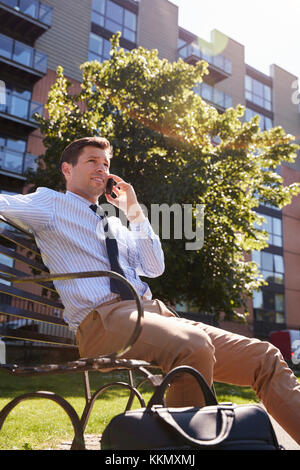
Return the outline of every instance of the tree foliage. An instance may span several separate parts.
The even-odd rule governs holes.
[[[140,202],[150,209],[151,204],[189,204],[196,209],[196,204],[204,204],[204,246],[197,250],[185,250],[185,239],[162,239],[166,262],[166,271],[160,278],[149,280],[154,295],[164,300],[191,301],[200,311],[217,315],[224,311],[227,319],[234,318],[236,309],[242,308],[247,312],[247,298],[264,282],[255,263],[245,260],[245,253],[267,247],[266,234],[254,225],[263,221],[256,211],[260,203],[268,203],[281,208],[291,202],[292,197],[300,192],[299,184],[284,186],[282,178],[276,171],[282,162],[294,162],[298,147],[292,142],[293,138],[280,127],[261,132],[258,116],[247,122],[243,119],[244,108],[240,105],[221,114],[193,91],[208,71],[208,64],[202,61],[191,67],[180,59],[176,62],[160,59],[156,50],[148,50],[141,47],[128,52],[119,47],[119,34],[112,38],[111,59],[101,63],[94,61],[81,65],[83,76],[80,93],[75,94],[61,67],[57,68],[57,80],[50,90],[47,104],[48,118],[37,116],[44,139],[45,153],[39,157],[39,170],[28,174],[29,181],[38,186],[44,186],[63,191],[64,185],[58,166],[60,155],[64,147],[74,139],[92,135],[106,136],[115,149],[111,172],[118,174],[134,186]],[[194,214],[194,225],[198,221]]]

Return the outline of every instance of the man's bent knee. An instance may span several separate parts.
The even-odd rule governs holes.
[[[213,382],[213,370],[215,362],[214,347],[209,336],[205,332],[200,333],[192,333],[188,339],[182,343],[180,350],[174,361],[171,365],[170,369],[183,365],[192,367],[201,373],[210,387]],[[198,383],[192,375],[187,373],[181,373],[173,382],[167,396],[167,400],[168,406],[200,406],[204,405],[202,392]]]

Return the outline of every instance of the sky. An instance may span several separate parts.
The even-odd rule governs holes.
[[[169,0],[179,7],[179,25],[206,41],[210,42],[210,31],[216,29],[245,46],[245,60],[247,64],[270,76],[270,65],[275,64],[300,78],[300,0]]]

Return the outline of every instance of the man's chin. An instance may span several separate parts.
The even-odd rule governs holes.
[[[100,197],[101,196],[105,193],[105,190],[103,189],[99,190],[98,190],[94,192],[94,196]]]
[[[93,194],[97,194],[102,195],[104,193],[106,186],[106,185],[98,183],[98,184],[93,185],[91,188],[91,192],[93,192]]]

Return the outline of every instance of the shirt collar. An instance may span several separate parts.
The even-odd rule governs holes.
[[[80,200],[87,205],[89,205],[89,206],[93,204],[94,203],[92,203],[87,199],[79,195],[67,190],[65,194],[67,195],[65,196],[70,196],[76,198]]]

